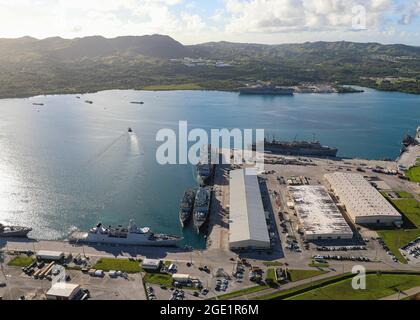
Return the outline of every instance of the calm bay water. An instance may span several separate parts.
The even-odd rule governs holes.
[[[420,121],[420,96],[367,90],[364,94],[334,95],[297,95],[293,97],[240,96],[236,93],[185,91],[159,92],[131,91],[109,91],[84,95],[78,100],[75,95],[61,95],[23,99],[0,99],[0,222],[34,227],[32,236],[45,239],[64,239],[74,227],[85,230],[100,221],[106,224],[125,224],[133,217],[139,225],[149,226],[156,231],[183,235],[186,243],[198,247],[204,247],[204,240],[189,229],[182,231],[178,219],[178,204],[185,188],[195,185],[193,169],[190,165],[160,166],[154,158],[158,143],[154,140],[158,130],[164,128],[178,129],[178,120],[187,120],[190,128],[264,128],[267,135],[287,140],[300,139],[312,139],[314,134],[324,144],[338,147],[340,156],[371,158],[397,158],[404,133],[415,131]],[[132,127],[136,135],[128,135],[127,127]],[[130,104],[130,101],[145,101],[144,105]],[[32,106],[33,102],[44,103],[44,106]],[[94,104],[86,104],[83,100],[93,100]]]

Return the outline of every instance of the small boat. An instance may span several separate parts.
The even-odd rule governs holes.
[[[32,105],[37,106],[42,106],[45,104],[41,103],[32,103]]]
[[[130,128],[128,128],[128,133],[132,133],[134,131]]]
[[[142,101],[133,101],[129,103],[134,104],[141,104],[141,105],[145,103]]]
[[[93,101],[89,100],[86,100],[85,103],[92,104],[93,104]]]

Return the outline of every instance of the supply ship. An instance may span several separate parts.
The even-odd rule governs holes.
[[[294,90],[293,88],[285,87],[279,87],[272,85],[258,85],[254,86],[244,87],[239,89],[239,93],[242,95],[290,95],[288,96],[294,95]]]
[[[206,145],[201,148],[200,153],[200,161],[196,166],[197,179],[200,186],[204,186],[208,184],[209,183],[214,172],[214,165],[212,162],[212,150],[211,145]]]
[[[0,237],[27,237],[28,233],[33,230],[31,228],[19,226],[7,226],[0,223]]]
[[[114,244],[127,245],[150,246],[169,247],[176,246],[183,239],[180,237],[164,234],[153,233],[149,227],[138,227],[133,220],[130,220],[128,227],[124,227],[120,226],[116,227],[107,227],[100,223],[88,231],[90,232],[81,232],[77,231],[72,233],[69,238],[69,241],[73,243],[97,243]]]
[[[303,156],[328,157],[336,157],[338,150],[337,148],[330,147],[322,145],[319,141],[295,141],[291,142],[283,141],[279,141],[275,140],[269,141],[265,139],[264,142],[264,148],[266,152],[270,152],[276,154],[288,155]],[[253,150],[256,150],[256,146],[254,143]]]
[[[206,221],[208,217],[210,209],[211,195],[211,189],[208,187],[200,187],[196,194],[193,213],[193,218],[194,226],[198,234],[200,231],[200,229]]]
[[[191,217],[192,211],[193,213],[194,204],[196,193],[194,189],[188,188],[190,189],[185,190],[180,206],[179,213],[179,217],[182,227],[186,226],[185,225]]]

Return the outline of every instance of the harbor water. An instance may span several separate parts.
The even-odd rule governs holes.
[[[368,89],[363,94],[300,94],[293,96],[241,96],[236,93],[204,91],[179,91],[157,92],[126,90],[115,90],[77,96],[73,95],[42,96],[24,99],[0,99],[0,223],[29,226],[33,228],[32,236],[41,239],[63,239],[75,228],[86,230],[100,221],[107,225],[123,225],[133,218],[141,226],[149,226],[155,231],[185,236],[184,243],[202,249],[205,243],[203,237],[196,235],[191,225],[183,231],[178,217],[179,203],[186,188],[196,185],[193,166],[189,165],[159,165],[156,160],[156,133],[163,128],[178,130],[178,121],[186,120],[190,129],[201,128],[208,130],[215,128],[265,129],[266,136],[284,140],[311,140],[315,136],[321,143],[339,148],[339,156],[369,158],[396,158],[399,154],[401,140],[406,133],[413,134],[420,121],[420,96],[397,93],[380,92]],[[144,104],[133,104],[132,101],[144,101]],[[132,135],[127,132],[129,126],[133,131]],[[89,99],[93,104],[84,103]]]

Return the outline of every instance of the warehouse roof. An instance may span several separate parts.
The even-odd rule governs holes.
[[[293,199],[298,217],[304,229],[306,235],[311,235],[352,235],[353,233],[351,229],[327,191],[323,186],[294,186],[288,188],[290,194]]]
[[[270,242],[259,186],[257,176],[255,170],[244,169],[234,170],[230,172],[230,219],[229,223],[230,229],[229,243],[248,242],[250,246],[269,246]]]
[[[330,184],[332,189],[353,215],[362,217],[375,216],[390,216],[401,217],[401,214],[360,174],[353,174],[336,172],[336,173],[324,175]]]
[[[80,289],[80,285],[63,282],[56,282],[58,283],[54,283],[47,293],[47,295],[51,296],[68,298],[72,296],[75,292],[76,291]]]

